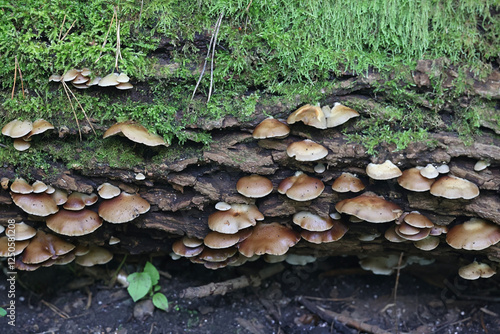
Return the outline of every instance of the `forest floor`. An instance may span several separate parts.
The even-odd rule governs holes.
[[[125,289],[116,285],[110,288],[101,280],[88,277],[88,271],[75,270],[71,266],[44,268],[32,273],[20,273],[16,285],[16,327],[7,325],[8,318],[0,319],[2,333],[79,333],[116,333],[123,334],[147,333],[335,333],[497,333],[500,326],[500,281],[498,277],[477,281],[465,281],[456,276],[456,269],[441,263],[425,266],[414,265],[401,270],[400,275],[380,276],[360,269],[355,258],[330,258],[303,266],[284,265],[284,270],[262,282],[260,286],[243,288],[223,295],[192,299],[182,298],[181,293],[184,289],[252,274],[269,265],[261,260],[238,267],[213,271],[183,260],[153,261],[162,274],[160,280],[161,290],[169,300],[168,312],[155,309],[152,315],[134,316],[134,303]],[[8,285],[7,278],[0,274],[0,304],[6,307]],[[395,282],[398,294],[394,297]]]

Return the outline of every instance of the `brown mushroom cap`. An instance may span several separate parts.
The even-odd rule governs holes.
[[[465,179],[457,177],[451,175],[447,175],[441,177],[431,185],[430,192],[433,196],[443,197],[449,199],[457,199],[461,198],[466,199],[471,199],[477,197],[479,194],[479,188],[473,183]]]
[[[470,280],[474,280],[480,278],[488,278],[492,276],[496,273],[490,266],[484,263],[479,263],[475,261],[470,264],[465,266],[460,267],[458,273],[460,277]]]
[[[251,257],[255,255],[269,254],[274,255],[282,255],[286,253],[290,247],[294,246],[300,239],[300,235],[298,233],[287,227],[278,223],[273,223],[267,224],[259,223],[254,227],[252,235],[240,243],[238,246],[240,253],[247,257]]]
[[[14,251],[12,252],[11,253],[12,249],[9,250],[9,244],[12,244],[12,241],[9,242],[9,237],[5,236],[1,236],[3,237],[0,237],[0,257],[11,257],[12,255],[16,256],[22,253],[25,248],[27,247],[30,242],[30,240],[15,241],[14,245]]]
[[[439,176],[439,172],[434,165],[430,164],[427,165],[427,166],[421,169],[420,170],[420,174],[426,178],[431,179],[433,179]]]
[[[184,236],[181,240],[186,247],[197,247],[201,245],[203,245],[204,241],[203,239],[200,239],[193,237]]]
[[[67,202],[68,196],[68,195],[66,191],[62,189],[57,188],[51,195],[51,197],[57,205],[62,205]]]
[[[2,129],[2,134],[9,137],[14,138],[20,138],[26,135],[33,129],[33,125],[31,121],[21,121],[16,119],[6,124]]]
[[[403,171],[401,176],[397,180],[399,185],[404,188],[411,191],[420,192],[426,191],[430,189],[432,185],[435,181],[434,179],[430,179],[423,177],[420,173],[421,168],[414,167]]]
[[[48,187],[44,182],[36,180],[32,185],[33,191],[35,193],[40,193],[45,192],[48,188]]]
[[[110,199],[115,197],[119,195],[121,191],[120,188],[117,187],[109,183],[103,183],[97,188],[99,196],[104,199]]]
[[[402,223],[402,224],[395,227],[395,231],[397,235],[406,240],[414,241],[418,241],[427,238],[430,234],[430,232],[431,228],[426,228],[418,229],[418,233],[407,234],[407,233],[402,232],[401,227],[402,226],[406,225],[406,223]]]
[[[25,222],[19,222],[21,223],[17,223],[14,225],[15,229],[15,233],[14,237],[16,241],[28,240],[29,239],[33,238],[36,234],[36,229],[31,226],[24,223]]]
[[[300,233],[302,238],[309,242],[317,244],[333,242],[338,240],[342,238],[348,230],[348,228],[342,221],[338,220],[334,220],[332,228],[328,230],[319,232],[313,231],[302,230]]]
[[[118,79],[119,74],[115,73],[110,73],[101,79],[98,84],[101,87],[117,86],[119,83],[117,79]]]
[[[134,88],[132,87],[134,86],[130,83],[128,82],[122,82],[124,83],[119,83],[119,84],[115,86],[115,88],[121,90],[126,90]]]
[[[296,201],[306,201],[314,199],[320,196],[323,191],[325,186],[321,180],[309,176],[302,172],[297,171],[294,176],[289,177],[285,179],[279,184],[278,188],[278,192],[282,194],[286,194],[287,197]]]
[[[49,82],[53,81],[55,82],[59,82],[61,81],[63,77],[61,75],[57,74],[53,74],[49,76]]]
[[[64,73],[62,80],[66,82],[74,80],[78,75],[79,73],[80,72],[76,69],[71,69]]]
[[[29,149],[31,145],[31,143],[22,138],[17,138],[13,140],[13,145],[16,150],[21,152]]]
[[[98,212],[99,216],[108,222],[118,224],[128,222],[149,211],[150,205],[148,201],[136,194],[129,194],[123,191],[119,196],[102,202],[99,207]]]
[[[438,238],[434,236],[428,236],[425,238],[414,242],[415,247],[425,251],[429,251],[435,249],[439,244],[439,238]]]
[[[490,166],[490,162],[486,160],[478,160],[475,164],[473,168],[474,170],[478,172],[483,170]]]
[[[341,125],[345,123],[350,119],[359,116],[359,113],[353,109],[336,102],[331,110],[327,113],[325,113],[327,127],[330,128],[335,127]]]
[[[360,219],[374,223],[379,223],[388,222],[397,219],[403,212],[401,208],[396,204],[388,201],[370,192],[368,192],[351,199],[346,199],[337,203],[335,207],[338,212],[355,216]]]
[[[255,128],[252,134],[253,138],[257,139],[276,138],[281,139],[287,137],[290,131],[289,127],[285,124],[276,119],[271,117],[264,120],[258,125]]]
[[[48,130],[53,129],[54,129],[54,126],[49,122],[43,119],[39,119],[34,122],[33,123],[33,127],[26,137],[27,138],[29,138],[34,135],[40,134]]]
[[[222,262],[226,260],[236,254],[238,250],[234,247],[218,249],[212,249],[208,247],[205,247],[201,253],[197,256],[199,260],[200,259],[204,261],[211,262]]]
[[[168,146],[162,137],[156,134],[149,133],[145,127],[139,124],[129,121],[126,122],[118,123],[112,126],[104,133],[103,138],[105,138],[121,133],[126,137],[131,140],[135,142],[143,144],[149,146],[157,146],[161,145]]]
[[[45,261],[52,258],[56,258],[69,252],[75,248],[74,245],[63,240],[52,234],[47,234],[41,230],[38,230],[37,233],[26,248],[23,253],[23,262],[27,264],[37,264]]]
[[[90,194],[86,194],[78,192],[74,192],[69,195],[69,196],[63,206],[64,209],[74,211],[82,210],[85,206],[89,206],[97,202],[98,198],[97,194],[92,193]]]
[[[394,224],[386,230],[384,235],[387,240],[391,242],[400,243],[398,242],[403,242],[407,241],[407,240],[401,237],[396,233],[395,229],[397,226],[398,225]]]
[[[477,250],[483,250],[499,242],[500,240],[500,226],[479,218],[473,218],[461,224],[456,225],[449,230],[446,237],[447,244],[456,249]]]
[[[78,211],[61,210],[57,213],[48,217],[46,221],[47,227],[56,233],[69,236],[80,236],[92,233],[93,232],[102,225],[102,219],[93,211],[86,209]]]
[[[323,146],[309,139],[306,139],[301,141],[291,143],[287,148],[286,152],[289,157],[294,157],[298,161],[316,161],[322,159],[328,155],[328,150]]]
[[[208,233],[203,242],[206,246],[212,249],[218,249],[227,248],[231,247],[244,240],[250,236],[252,232],[252,228],[248,228],[239,231],[234,234],[225,234],[213,231]]]
[[[326,123],[326,119],[324,114],[322,110],[319,106],[313,106],[306,104],[295,111],[288,117],[287,122],[289,124],[293,124],[301,120],[304,124],[321,129],[327,129]]]
[[[172,248],[173,252],[178,255],[184,257],[190,258],[198,255],[203,251],[204,247],[204,245],[202,244],[198,246],[194,247],[187,247],[183,242],[181,238],[173,243]]]
[[[358,192],[366,188],[363,183],[358,177],[353,174],[347,172],[343,172],[333,183],[332,188],[334,191],[342,193],[347,192]]]
[[[307,211],[303,211],[296,213],[293,217],[293,222],[298,225],[302,228],[309,231],[325,231],[330,229],[333,227],[334,223],[333,219],[329,217],[324,218]]]
[[[245,176],[239,179],[236,185],[236,188],[239,193],[247,197],[252,198],[259,198],[264,197],[271,193],[273,189],[273,185],[271,181],[267,178],[259,175],[254,174],[249,176]]]
[[[419,213],[419,212],[414,211],[404,216],[404,221],[411,226],[418,228],[433,228],[434,224],[425,216]]]
[[[402,175],[401,170],[389,160],[386,160],[383,164],[378,164],[370,163],[366,168],[366,172],[369,177],[376,180],[386,180],[396,178]]]
[[[10,188],[11,192],[15,193],[24,194],[28,194],[33,192],[33,188],[25,179],[21,178],[16,178],[13,183],[12,183]]]
[[[208,225],[211,230],[214,231],[227,234],[232,234],[236,233],[240,230],[251,226],[255,226],[257,222],[265,218],[255,205],[239,204],[232,204],[230,209],[226,211],[219,211],[210,215],[208,219]]]
[[[29,194],[22,194],[10,193],[14,203],[24,211],[30,214],[44,217],[56,213],[59,209],[54,201],[50,195],[44,193],[36,194],[33,193]]]
[[[113,256],[111,252],[104,248],[93,245],[90,246],[90,251],[86,254],[82,256],[78,256],[75,261],[79,265],[88,267],[93,266],[99,264],[105,264],[112,260]]]

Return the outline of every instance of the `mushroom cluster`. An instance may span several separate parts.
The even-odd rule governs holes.
[[[104,221],[115,224],[127,223],[150,209],[149,203],[138,195],[122,192],[119,188],[108,183],[102,184],[98,189],[99,196],[94,193],[86,194],[75,191],[69,194],[64,190],[55,188],[40,181],[36,181],[31,184],[21,178],[16,178],[10,186],[11,198],[16,205],[31,216],[33,220],[45,221],[47,228],[55,234],[47,233],[42,229],[36,229],[23,223],[17,224],[15,229],[16,243],[16,255],[19,255],[16,265],[19,270],[34,270],[41,266],[46,266],[54,264],[66,264],[76,259],[76,263],[85,266],[110,262],[113,255],[109,250],[95,245],[81,246],[76,247],[72,242],[77,241],[79,237],[92,233],[102,226]],[[0,238],[1,251],[8,241],[4,238]],[[2,187],[9,189],[9,179],[2,181]],[[109,241],[109,245],[118,243],[119,239],[115,238]],[[101,200],[97,208],[92,208],[99,200],[100,195]],[[0,256],[6,256],[2,250]],[[71,238],[71,243],[64,239]],[[35,258],[34,253],[40,254]]]
[[[156,134],[151,133],[143,126],[131,121],[127,121],[114,124],[104,133],[103,138],[107,138],[111,136],[122,135],[134,142],[146,145],[147,146],[160,146],[158,145],[169,146],[162,137]]]
[[[49,82],[70,82],[76,89],[86,89],[96,85],[102,87],[108,87],[112,86],[120,90],[127,90],[133,88],[133,85],[129,83],[130,79],[125,73],[111,73],[103,77],[98,76],[93,78],[91,75],[92,73],[90,69],[86,68],[82,69],[71,69],[64,73],[63,75],[53,74],[49,77]]]
[[[2,134],[9,137],[13,138],[14,140],[13,144],[15,149],[19,151],[23,151],[27,150],[31,146],[30,142],[33,136],[55,128],[52,124],[47,121],[42,119],[38,119],[33,122],[27,120],[23,121],[18,119],[15,119],[5,125],[2,129]]]

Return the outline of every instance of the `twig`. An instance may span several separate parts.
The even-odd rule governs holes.
[[[209,92],[207,100],[207,105],[210,100],[212,92],[213,84],[213,74],[214,60],[215,48],[217,43],[217,39],[221,23],[224,13],[223,11],[220,15],[215,28],[215,36],[212,47],[211,62],[211,72],[210,83]]]
[[[435,333],[439,331],[448,327],[449,326],[453,326],[457,324],[459,324],[472,319],[471,317],[468,317],[461,320],[449,323],[446,323],[436,329],[435,329],[433,333]]]
[[[76,20],[74,21],[73,22],[70,27],[60,40],[61,41],[63,41],[70,31],[76,22]]]
[[[19,63],[18,64],[17,58],[16,56],[15,60],[17,64],[17,69],[18,69],[21,82],[23,97],[24,99],[25,97],[24,88],[22,74]]]
[[[62,318],[65,319],[69,319],[70,317],[68,314],[58,308],[54,305],[50,303],[43,300],[41,300],[42,303],[51,309],[51,310]]]
[[[139,23],[140,25],[143,10],[143,6],[144,0],[141,0],[141,5],[139,19]]]
[[[234,290],[250,286],[259,286],[262,280],[270,277],[284,270],[283,264],[277,264],[275,265],[269,266],[259,271],[257,275],[247,276],[243,276],[222,282],[214,283],[213,282],[209,284],[197,287],[192,287],[184,289],[180,294],[180,298],[200,298],[213,295],[223,295]]]
[[[297,301],[306,307],[310,311],[316,314],[324,320],[328,322],[339,322],[346,325],[354,328],[360,331],[375,334],[391,334],[391,333],[375,325],[366,324],[366,323],[358,321],[350,317],[328,310],[316,305],[312,302],[308,301],[301,297],[298,297]]]
[[[397,272],[396,275],[396,279],[394,289],[394,293],[393,291],[394,296],[393,303],[395,307],[397,304],[397,291],[399,282],[402,259],[404,254],[404,252],[401,252],[400,255],[398,262]],[[398,325],[399,321],[398,311],[397,313],[396,311],[395,324],[395,330],[396,334],[399,333]]]
[[[98,59],[94,62],[96,63],[99,61],[102,56],[103,51],[105,46],[107,42],[107,38],[111,29],[113,22],[116,16],[117,19],[117,14],[116,7],[114,8],[114,12],[112,18],[112,19],[108,28],[108,30],[105,36],[105,37],[102,47],[101,45],[101,50]]]
[[[66,13],[63,19],[63,21],[61,25],[60,31],[58,36],[58,40],[61,40],[62,28],[63,30],[64,24],[67,16]]]
[[[86,310],[90,309],[92,301],[92,293],[87,285],[86,287],[85,285],[85,291],[87,292],[88,300],[87,298],[87,303],[85,308]]]
[[[156,322],[153,322],[151,325],[150,329],[149,334],[152,334],[153,332],[154,327],[156,324]]]
[[[118,72],[118,58],[122,59],[120,47],[121,47],[120,36],[120,22],[117,18],[116,24],[117,28],[117,40],[116,49],[115,54],[116,52],[115,63],[115,68]]]
[[[65,82],[63,81],[61,81],[62,84],[69,101],[76,121],[79,133],[80,139],[81,142],[82,140],[82,136],[80,127],[79,122],[77,117],[76,112],[72,103],[71,98],[68,93],[69,88]]]
[[[17,56],[15,56],[15,61],[14,78],[13,88],[12,90],[11,99],[15,98],[14,97],[16,83],[17,75],[17,64],[18,64],[17,60]]]
[[[73,97],[77,102],[84,115],[88,122],[94,134],[96,135],[95,129],[94,128],[90,120],[83,107],[80,103],[76,96],[74,94],[64,81],[60,81],[63,82],[66,86],[66,87]]]
[[[349,301],[353,300],[353,297],[339,298],[324,298],[309,296],[302,296],[302,298],[311,299],[309,300],[326,301]]]

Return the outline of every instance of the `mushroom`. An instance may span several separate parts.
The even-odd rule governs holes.
[[[33,192],[33,188],[25,179],[21,178],[16,178],[12,184],[11,185],[10,189],[12,193],[24,194],[28,194]]]
[[[307,211],[303,211],[296,213],[293,217],[293,222],[298,225],[302,228],[309,231],[325,231],[330,229],[333,227],[334,223],[333,219],[329,217],[324,218]]]
[[[481,171],[485,169],[490,166],[490,162],[485,160],[480,160],[476,162],[473,168],[474,168],[474,171]]]
[[[31,121],[23,121],[16,119],[6,124],[2,129],[2,134],[9,137],[14,138],[20,138],[25,136],[33,129],[33,125]]]
[[[117,86],[119,84],[118,80],[119,74],[115,73],[111,73],[102,78],[99,82],[98,85],[101,87]]]
[[[48,187],[44,182],[36,180],[32,185],[33,191],[35,193],[42,193],[47,191]]]
[[[428,236],[425,238],[414,242],[415,247],[425,251],[429,251],[435,249],[439,244],[439,238],[438,238],[434,236]]]
[[[397,180],[398,184],[402,187],[408,190],[418,192],[422,192],[430,190],[431,186],[435,181],[434,179],[430,179],[423,177],[420,173],[421,167],[414,167],[403,171],[401,176]]]
[[[102,219],[93,211],[86,209],[78,211],[61,210],[55,214],[48,217],[46,221],[47,227],[56,233],[69,236],[80,236],[92,233],[93,232],[102,225]]]
[[[459,276],[465,279],[470,280],[475,280],[479,278],[488,278],[493,276],[496,272],[487,264],[475,261],[470,264],[465,266],[460,267],[458,272]]]
[[[36,194],[33,193],[29,194],[22,194],[10,193],[14,203],[24,211],[30,214],[43,217],[56,213],[59,209],[54,201],[50,195],[44,193]]]
[[[316,198],[320,196],[323,191],[325,186],[321,180],[311,177],[300,171],[297,171],[294,176],[289,177],[285,179],[279,184],[278,189],[279,194],[286,194],[287,197],[296,201],[308,201]]]
[[[216,203],[215,208],[216,209],[219,211],[226,211],[230,209],[231,209],[231,205],[225,202],[221,202],[223,201]]]
[[[233,204],[229,210],[225,211],[218,211],[210,215],[208,219],[208,225],[211,230],[214,231],[227,234],[232,234],[236,233],[240,230],[251,226],[255,226],[257,222],[265,218],[255,205],[239,204]]]
[[[439,172],[436,167],[433,166],[435,165],[429,164],[427,166],[421,169],[420,170],[420,174],[424,177],[428,179],[435,179],[438,175],[439,177]]]
[[[327,129],[326,123],[326,119],[324,114],[322,110],[319,106],[313,106],[306,104],[295,111],[288,117],[287,122],[289,124],[293,124],[301,120],[304,124],[321,129]]]
[[[205,237],[203,241],[204,245],[212,249],[220,249],[227,248],[231,247],[244,240],[250,236],[252,232],[252,228],[246,228],[248,229],[243,229],[234,234],[225,234],[213,231],[208,233],[206,237]]]
[[[34,135],[40,134],[48,130],[54,129],[54,126],[49,122],[43,119],[39,119],[34,122],[33,123],[33,127],[31,131],[27,134],[25,138],[27,139]]]
[[[14,239],[17,241],[28,240],[32,238],[36,235],[37,230],[29,225],[28,225],[23,222],[19,222],[21,223],[16,223],[14,226],[15,231],[14,234]]]
[[[148,201],[136,194],[130,194],[123,191],[120,195],[111,199],[103,201],[100,205],[98,211],[99,216],[108,222],[116,224],[126,223],[149,211],[150,205]]]
[[[110,199],[115,197],[119,195],[121,192],[120,188],[117,187],[109,183],[103,183],[97,188],[99,196],[104,199]]]
[[[3,237],[0,237],[0,257],[6,257],[17,256],[23,252],[30,242],[30,240],[16,241],[13,246],[14,246],[14,249],[12,249],[12,241],[9,241],[9,237],[5,236],[1,236]]]
[[[377,275],[391,275],[397,267],[399,263],[399,256],[397,255],[392,254],[385,256],[375,256],[367,257],[359,261],[361,267],[365,270],[371,271]],[[406,261],[402,261],[400,268],[406,267]]]
[[[287,148],[286,152],[289,157],[294,157],[298,161],[316,161],[322,159],[328,155],[328,150],[323,146],[309,139],[306,139],[301,141],[291,143]]]
[[[326,119],[326,124],[328,128],[336,127],[345,123],[350,119],[359,116],[359,113],[356,111],[337,102],[336,102],[331,110],[326,109],[325,115]]]
[[[204,245],[202,244],[198,246],[192,247],[188,247],[184,244],[182,239],[179,239],[173,243],[172,248],[173,252],[177,255],[188,258],[193,257],[198,255],[203,251],[204,247]]]
[[[332,184],[332,189],[337,192],[343,193],[348,192],[358,192],[366,188],[363,183],[358,177],[353,174],[347,172],[343,172]]]
[[[39,229],[36,234],[24,251],[22,261],[27,264],[38,264],[50,259],[54,259],[60,256],[68,253],[74,249],[76,246],[63,240],[54,235],[46,233]]]
[[[282,255],[287,253],[288,249],[296,244],[300,239],[300,234],[285,226],[275,222],[267,224],[259,223],[254,227],[253,232],[250,236],[239,244],[238,247],[240,253],[247,257],[251,257],[255,255],[269,254],[274,255]]]
[[[338,212],[355,216],[360,219],[374,223],[380,223],[392,221],[398,218],[402,213],[402,209],[396,204],[388,201],[371,192],[366,192],[352,199],[346,199],[337,203],[335,207]]]
[[[99,264],[105,264],[112,260],[113,256],[111,252],[104,248],[98,246],[92,245],[90,247],[90,251],[86,254],[82,256],[78,256],[75,261],[79,265],[87,267],[93,266]]]
[[[78,76],[79,72],[77,69],[71,69],[64,73],[64,74],[62,78],[62,81],[68,82],[73,80]]]
[[[131,83],[127,82],[123,83],[119,83],[119,84],[115,86],[115,88],[121,90],[125,90],[132,89],[133,87],[133,85]]]
[[[249,176],[245,176],[239,179],[236,185],[237,192],[249,198],[259,198],[264,197],[271,193],[273,189],[273,185],[271,181],[267,178],[259,175],[254,174]]]
[[[183,244],[187,247],[197,247],[201,245],[203,245],[204,241],[205,240],[194,237],[191,237],[185,236],[181,239]]]
[[[281,139],[287,137],[290,131],[289,127],[285,124],[276,119],[269,117],[256,126],[252,134],[253,138],[258,139],[274,138]]]
[[[16,150],[21,152],[29,149],[31,145],[30,143],[22,138],[17,138],[15,139],[14,140],[13,145]]]
[[[74,192],[69,195],[69,196],[63,206],[64,209],[74,211],[82,210],[85,206],[89,206],[97,202],[98,198],[98,197],[95,193],[90,194],[90,195],[78,192]]]
[[[168,146],[162,137],[156,134],[149,133],[145,127],[139,124],[129,121],[125,122],[117,123],[112,126],[104,133],[103,138],[107,138],[114,135],[121,133],[126,137],[131,140],[135,142],[143,144],[149,146],[157,146],[161,145]]]
[[[303,230],[299,233],[303,239],[311,243],[317,244],[334,242],[341,239],[345,234],[348,230],[348,228],[342,221],[338,220],[333,220],[333,226],[329,230],[317,232],[318,231],[311,231]]]
[[[432,185],[430,189],[430,193],[435,196],[442,197],[449,199],[471,199],[477,197],[479,194],[479,188],[473,183],[465,179],[450,175],[440,177],[436,182],[435,181]]]
[[[369,177],[376,180],[386,180],[395,178],[401,176],[402,174],[401,170],[389,160],[386,160],[383,164],[378,164],[370,163],[366,168],[366,172]]]
[[[500,226],[479,218],[473,218],[461,224],[453,226],[448,232],[446,238],[446,242],[452,247],[456,249],[477,250],[483,250],[499,242],[500,240]]]

